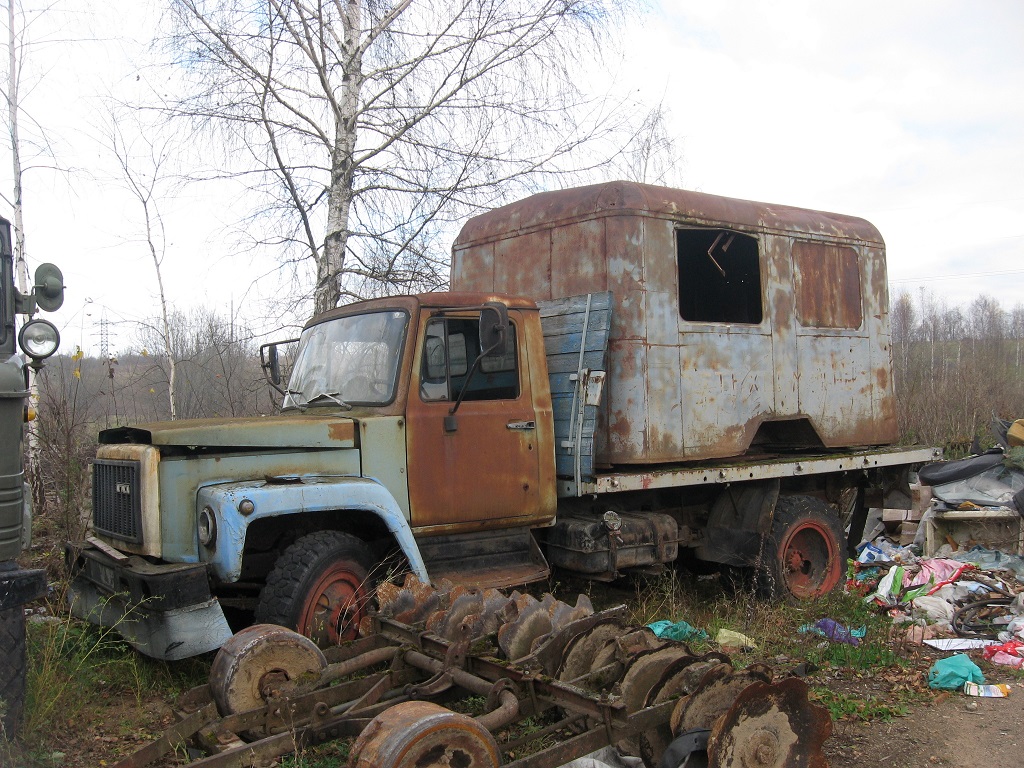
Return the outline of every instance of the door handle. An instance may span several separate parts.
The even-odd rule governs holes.
[[[510,430],[534,430],[536,427],[536,422],[531,420],[527,420],[525,421],[512,421],[507,423],[507,428]]]

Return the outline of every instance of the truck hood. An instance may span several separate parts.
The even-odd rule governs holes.
[[[104,444],[136,443],[173,446],[198,446],[252,448],[260,447],[277,448],[307,447],[318,448],[352,448],[356,446],[356,423],[354,419],[332,413],[316,414],[291,414],[261,417],[223,419],[219,418],[169,421],[119,427],[103,430],[99,434],[99,443]]]

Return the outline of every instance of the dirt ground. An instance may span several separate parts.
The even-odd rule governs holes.
[[[1014,682],[1010,697],[999,699],[984,699],[968,697],[960,693],[943,694],[932,704],[912,707],[910,714],[889,723],[850,724],[842,722],[835,724],[834,735],[825,745],[831,768],[916,768],[920,766],[942,766],[948,768],[1020,768],[1024,763],[1024,684]]]

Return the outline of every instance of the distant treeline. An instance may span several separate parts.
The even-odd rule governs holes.
[[[894,373],[898,404],[899,431],[903,442],[945,446],[954,454],[967,451],[975,438],[991,443],[989,427],[993,415],[1008,419],[1024,418],[1024,304],[1019,303],[1010,311],[990,297],[981,295],[966,306],[953,306],[927,293],[900,292],[893,297],[891,309]]]

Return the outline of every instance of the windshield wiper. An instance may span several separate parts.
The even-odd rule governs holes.
[[[293,408],[297,408],[300,410],[305,410],[308,404],[308,402],[301,390],[295,390],[286,388],[283,393],[292,399],[292,404],[288,406],[283,407],[282,410]],[[296,402],[296,396],[303,398],[303,403]]]
[[[349,403],[339,398],[340,393],[336,392],[330,393],[323,392],[316,395],[306,401],[305,406],[307,407],[314,404],[319,400],[326,399],[349,411],[354,407]]]

